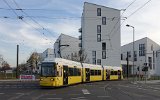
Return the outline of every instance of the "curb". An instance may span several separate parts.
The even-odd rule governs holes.
[[[24,80],[17,79],[13,80],[0,80],[0,82],[34,82],[39,81],[39,79],[33,80]]]
[[[146,84],[151,84],[160,83],[160,80],[151,80],[153,81],[150,80],[148,81],[140,81],[130,82],[133,84],[139,84],[137,83]]]

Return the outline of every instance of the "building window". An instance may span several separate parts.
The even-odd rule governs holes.
[[[128,57],[131,57],[131,51],[128,51]]]
[[[134,51],[134,61],[137,61],[137,51]]]
[[[145,56],[145,44],[139,44],[139,56]]]
[[[102,51],[102,59],[106,59],[106,51]]]
[[[97,33],[101,33],[101,25],[97,25]]]
[[[102,17],[102,25],[106,25],[106,17]]]
[[[123,60],[123,54],[121,54],[121,60]]]
[[[96,58],[96,51],[92,51],[92,57],[95,58]]]
[[[101,42],[101,34],[97,34],[97,42]]]
[[[95,64],[96,64],[96,51],[92,51],[92,63]]]
[[[92,64],[96,64],[96,59],[94,58],[92,58]]]
[[[102,44],[102,50],[106,50],[106,43],[104,41]]]
[[[101,16],[101,8],[97,8],[97,16]]]
[[[101,65],[101,59],[97,59],[97,64],[100,65]]]
[[[148,57],[148,65],[150,68],[151,70],[152,68],[152,57]]]
[[[48,55],[46,52],[46,57],[47,59]]]
[[[156,59],[158,56],[159,51],[156,51]]]

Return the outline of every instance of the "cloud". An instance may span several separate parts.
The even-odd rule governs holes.
[[[78,32],[78,30],[81,26],[80,21],[80,19],[76,20],[71,20],[67,19],[69,20],[59,20],[59,22],[53,23],[48,23],[47,25],[49,29],[56,33],[61,34],[61,33],[76,37],[77,37],[81,34]]]
[[[124,25],[129,24],[135,27],[135,34],[136,40],[139,39],[140,39],[147,36],[148,37],[155,41],[159,44],[160,44],[160,40],[157,38],[155,37],[159,37],[160,27],[160,22],[159,17],[160,19],[160,11],[158,11],[159,7],[160,1],[159,1],[155,0],[157,1],[152,1],[141,9],[128,19],[125,22],[122,27],[122,45],[130,42],[131,40],[132,42],[132,29],[126,27],[126,26]],[[137,3],[132,7],[130,8],[132,8],[132,12],[136,10],[136,9],[139,8],[140,3],[141,5],[144,4],[144,0],[142,4],[142,2],[137,4]],[[130,12],[128,13],[124,14],[127,15],[131,14],[131,12]]]
[[[77,0],[40,0],[26,0],[20,1],[22,0],[16,0],[16,1],[20,6],[22,8],[27,8],[33,9],[31,8],[39,9],[47,9],[45,10],[24,10],[31,16],[35,16],[58,17],[66,17],[66,18],[67,19],[46,19],[34,18],[36,21],[51,31],[51,33],[45,31],[41,28],[39,27],[32,21],[27,17],[24,18],[25,21],[29,23],[33,26],[39,29],[42,33],[37,32],[33,27],[24,23],[16,17],[14,13],[10,10],[0,10],[1,11],[0,16],[4,16],[4,15],[15,18],[13,19],[0,19],[0,38],[1,36],[0,45],[0,54],[2,53],[5,58],[8,58],[8,61],[13,65],[15,65],[16,45],[18,44],[20,45],[21,61],[21,62],[25,60],[29,55],[32,51],[36,50],[38,52],[44,52],[42,51],[49,47],[53,49],[53,44],[57,37],[62,33],[76,37],[77,37],[81,34],[77,31],[81,26],[81,19],[75,19],[77,20],[67,18],[67,17],[80,17],[83,9],[83,4],[85,1],[90,2],[109,7],[119,9],[123,9],[127,7],[134,0]],[[135,28],[135,34],[136,40],[147,36],[155,41],[160,44],[159,34],[160,24],[160,12],[159,7],[160,1],[158,0],[153,0],[143,8],[137,12],[132,16],[125,21],[121,28],[121,35],[122,45],[127,43],[132,42],[132,29],[125,26],[127,24],[133,25]],[[136,2],[127,9],[123,16],[126,17],[132,13],[138,8],[148,1],[149,0],[137,0]],[[8,2],[12,7],[16,8],[15,4],[11,1],[8,0]],[[8,8],[7,6],[4,2],[0,4],[1,7]],[[23,15],[25,14],[19,11],[15,11],[19,14],[19,16]],[[48,11],[51,10],[53,11]]]
[[[52,40],[51,39],[50,37],[44,37],[43,34],[40,33],[36,31],[31,27],[23,23],[17,25],[17,23],[7,24],[9,23],[2,23],[4,24],[0,24],[0,36],[2,37],[0,41],[1,46],[0,49],[0,54],[4,54],[4,56],[13,67],[15,65],[16,45],[19,44],[20,46],[20,50],[22,50],[22,49],[26,52],[25,54],[20,61],[24,61],[29,55],[29,54],[35,50],[37,50],[37,52],[43,52],[46,48],[51,47],[53,48],[53,43],[55,40],[56,39]],[[32,24],[34,23],[28,22]]]

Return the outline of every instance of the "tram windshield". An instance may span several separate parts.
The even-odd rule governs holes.
[[[56,76],[56,64],[52,62],[53,63],[49,62],[51,63],[48,62],[46,63],[42,63],[41,68],[41,76],[49,77],[53,77]]]

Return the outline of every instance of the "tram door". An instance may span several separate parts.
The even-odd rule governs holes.
[[[63,85],[67,85],[68,83],[68,66],[63,66]]]
[[[122,71],[118,70],[118,79],[121,79],[121,72]]]
[[[110,70],[106,70],[106,80],[109,80],[110,78]]]
[[[90,69],[89,68],[85,68],[86,76],[86,81],[90,81]]]

